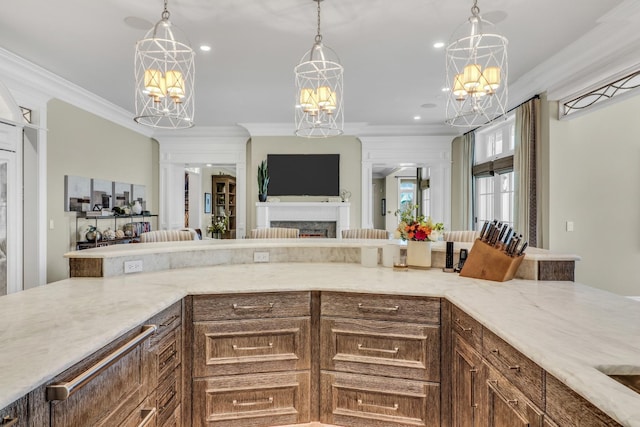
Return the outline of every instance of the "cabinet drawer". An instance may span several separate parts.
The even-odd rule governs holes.
[[[619,426],[619,424],[554,377],[546,373],[546,412],[559,426],[570,425],[576,425],[588,427]]]
[[[121,424],[146,397],[150,389],[148,380],[151,375],[151,355],[149,347],[149,334],[155,329],[146,327],[132,335],[127,333],[126,338],[117,341],[107,351],[98,353],[90,357],[84,362],[63,373],[55,382],[47,387],[47,398],[50,402],[51,427],[82,426],[112,426]]]
[[[543,386],[543,369],[507,343],[485,328],[483,331],[483,356],[502,374],[528,397],[533,403],[539,407],[544,407],[543,395],[544,391]]]
[[[194,380],[193,385],[193,427],[256,427],[295,424],[309,422],[309,391],[310,383],[308,371],[296,373],[278,373],[243,375]]]
[[[487,403],[486,414],[488,427],[501,427],[505,426],[514,427],[520,427],[541,426],[544,418],[543,411],[527,399],[525,395],[496,370],[485,364],[486,374],[487,375],[485,384],[486,388],[485,396]]]
[[[157,422],[158,426],[163,426],[172,416],[181,401],[181,369],[177,368],[158,385],[156,392]]]
[[[481,324],[456,306],[452,306],[451,321],[452,329],[478,352],[482,352],[482,342],[483,328]]]
[[[323,316],[332,316],[362,319],[383,320],[436,324],[440,324],[440,300],[436,298],[412,297],[389,295],[360,294],[323,292],[321,298],[321,312]]]
[[[282,293],[239,294],[231,295],[205,295],[193,297],[193,315],[194,321],[204,321],[237,319],[292,317],[310,316],[310,292],[287,292]]]
[[[182,416],[181,412],[182,410],[182,406],[178,405],[174,411],[162,426],[157,426],[160,427],[182,427]]]
[[[181,351],[182,347],[181,342],[181,332],[180,327],[172,331],[164,337],[165,338],[155,345],[152,351],[154,355],[154,366],[158,383],[162,382],[165,377],[169,374],[172,373],[181,362]]]
[[[180,300],[150,319],[147,323],[156,325],[157,327],[156,333],[151,337],[151,345],[154,346],[164,338],[168,334],[182,324],[182,304]]]
[[[336,425],[341,425],[353,427],[436,427],[440,425],[440,388],[438,384],[371,376],[336,373],[321,371],[321,422]]]
[[[148,398],[135,409],[119,427],[159,427],[157,420],[157,409],[155,405],[155,397],[152,393]]]
[[[321,365],[322,369],[377,375],[381,375],[419,380],[436,382],[440,380],[440,331],[438,326],[431,326],[383,321],[326,318],[321,320]]]
[[[23,427],[28,427],[28,411],[27,396],[19,399],[7,407],[0,409],[0,426]]]
[[[211,322],[195,322],[194,327],[194,377],[199,377],[293,370],[310,369],[310,317],[298,318],[251,320]]]

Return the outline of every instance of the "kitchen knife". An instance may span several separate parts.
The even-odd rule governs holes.
[[[528,242],[525,241],[519,251],[517,255],[518,256],[520,256],[524,254],[524,252],[528,245]]]

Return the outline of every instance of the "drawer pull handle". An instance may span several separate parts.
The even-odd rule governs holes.
[[[518,403],[518,399],[508,399],[497,389],[498,383],[498,381],[489,379],[488,381],[487,379],[487,385],[488,383],[490,389],[502,400],[508,404],[515,406],[517,406],[519,402]]]
[[[381,349],[364,347],[362,344],[358,344],[357,347],[359,351],[380,352],[380,353],[391,354],[398,354],[399,350],[398,346],[393,349]]]
[[[169,393],[162,397],[162,403],[159,409],[160,412],[162,412],[168,407],[169,407],[177,393],[176,394],[176,389],[172,388]]]
[[[475,378],[478,371],[478,369],[476,368],[470,368],[469,371],[471,375],[470,382],[470,394],[469,392],[470,399],[470,407],[472,408],[476,408],[479,406],[478,405],[475,401]]]
[[[245,347],[240,347],[234,344],[232,347],[234,351],[244,351],[265,350],[269,350],[273,349],[273,343],[269,343],[267,346],[263,346]]]
[[[234,399],[231,403],[235,406],[239,406],[244,407],[248,406],[265,405],[272,405],[274,400],[272,396],[268,398],[251,401],[239,401]]]
[[[60,400],[65,400],[86,383],[92,379],[105,369],[110,366],[132,350],[154,333],[157,329],[157,325],[144,325],[141,333],[129,341],[124,344],[119,348],[105,357],[70,381],[65,383],[46,386],[46,397],[47,401]]]
[[[160,324],[160,327],[166,327],[172,324],[175,320],[179,318],[180,316],[176,314],[177,315],[173,315],[164,322]]]
[[[234,311],[270,311],[274,308],[274,303],[269,303],[265,305],[250,305],[246,306],[235,304],[232,305]]]
[[[398,305],[391,307],[382,307],[366,306],[361,303],[358,303],[358,310],[366,312],[379,312],[388,313],[397,312],[399,311],[399,307]]]
[[[19,419],[16,417],[17,418],[12,418],[9,416],[4,416],[0,425],[3,427],[9,427],[14,426],[18,423]]]
[[[399,408],[399,404],[395,403],[391,406],[379,405],[372,403],[367,403],[362,401],[364,400],[360,399],[356,399],[359,406],[374,408],[378,408],[379,409],[397,411]]]
[[[509,369],[511,370],[520,371],[520,366],[518,365],[511,365],[505,361],[500,357],[499,358],[500,354],[499,349],[494,349],[490,352],[496,355],[498,360]]]
[[[156,413],[156,408],[154,407],[155,408],[142,410],[141,413],[144,417],[138,426],[139,427],[144,427],[148,425],[153,419]]]
[[[473,328],[469,327],[465,327],[461,322],[459,318],[456,318],[455,321],[456,326],[457,326],[464,332],[471,332]]]

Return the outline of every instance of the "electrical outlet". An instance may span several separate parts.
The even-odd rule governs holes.
[[[566,224],[566,231],[569,232],[573,232],[574,230],[574,222],[572,221],[567,221]]]
[[[269,252],[254,252],[254,262],[259,263],[268,263],[269,261]]]
[[[141,260],[136,260],[132,261],[125,261],[124,264],[124,272],[125,274],[138,272],[142,272],[143,270],[143,261]]]

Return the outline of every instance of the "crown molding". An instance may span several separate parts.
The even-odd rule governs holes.
[[[251,136],[247,129],[241,126],[196,126],[187,129],[167,130],[157,130],[153,133],[153,137],[158,140],[166,141],[166,140],[190,138],[196,139],[209,138],[242,138],[249,139]]]
[[[343,135],[360,137],[365,136],[422,136],[445,135],[456,135],[460,133],[458,129],[452,128],[446,124],[430,125],[370,125],[366,122],[347,122],[344,127],[344,131]],[[245,128],[251,136],[282,136],[293,135],[292,123],[241,123],[238,125]]]
[[[546,91],[549,100],[558,100],[583,91],[588,87],[592,87],[608,80],[626,70],[637,69],[640,65],[637,54],[640,49],[640,34],[637,30],[637,23],[640,19],[640,3],[635,0],[625,0],[617,7],[599,19],[598,23],[594,28],[574,42],[509,85],[510,108],[535,95]]]
[[[0,48],[0,69],[2,73],[2,77],[8,87],[14,87],[18,90],[27,93],[37,93],[41,96],[49,99],[56,98],[136,132],[149,137],[153,135],[153,129],[142,126],[134,122],[132,113],[59,76],[3,48]]]

